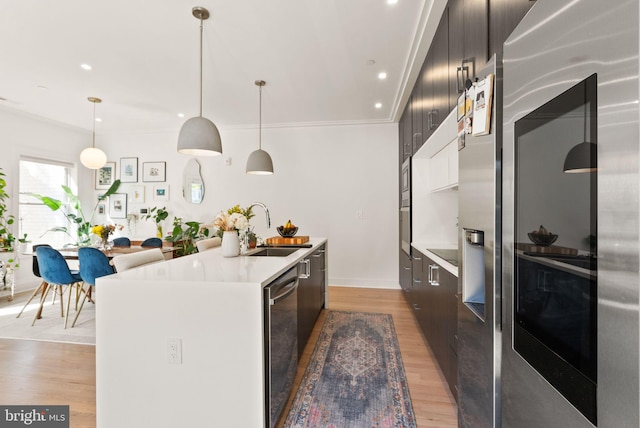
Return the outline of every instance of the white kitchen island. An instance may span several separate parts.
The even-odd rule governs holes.
[[[290,268],[296,266],[328,240],[324,238],[311,238],[312,248],[299,249],[287,257],[242,256],[225,259],[218,248],[97,279],[96,290],[96,391],[98,428],[155,427],[263,427],[265,419],[264,351],[265,347],[263,298],[263,288]],[[170,345],[176,338],[181,346],[181,363],[169,362]]]

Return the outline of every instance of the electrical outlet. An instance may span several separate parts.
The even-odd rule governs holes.
[[[167,356],[169,364],[182,364],[182,352],[181,339],[177,338],[168,338],[167,341]]]

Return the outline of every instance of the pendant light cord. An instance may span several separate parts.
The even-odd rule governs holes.
[[[261,151],[261,126],[262,120],[261,122],[262,112],[262,86],[259,86],[259,148]]]
[[[96,103],[97,102],[93,101],[93,106],[94,104],[93,111],[93,128],[92,143],[92,147],[95,148],[95,134],[96,112]]]
[[[203,71],[202,73],[203,67],[203,20],[201,16],[200,21],[200,117],[202,117],[203,105]]]

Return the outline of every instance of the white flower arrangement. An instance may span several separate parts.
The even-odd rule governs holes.
[[[240,213],[234,212],[230,214],[226,212],[222,211],[213,221],[213,226],[220,230],[224,231],[243,230],[249,228],[249,221],[244,215]]]

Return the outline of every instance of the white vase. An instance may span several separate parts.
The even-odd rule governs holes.
[[[234,257],[239,256],[240,252],[240,244],[238,235],[238,231],[224,231],[221,244],[223,257]]]

